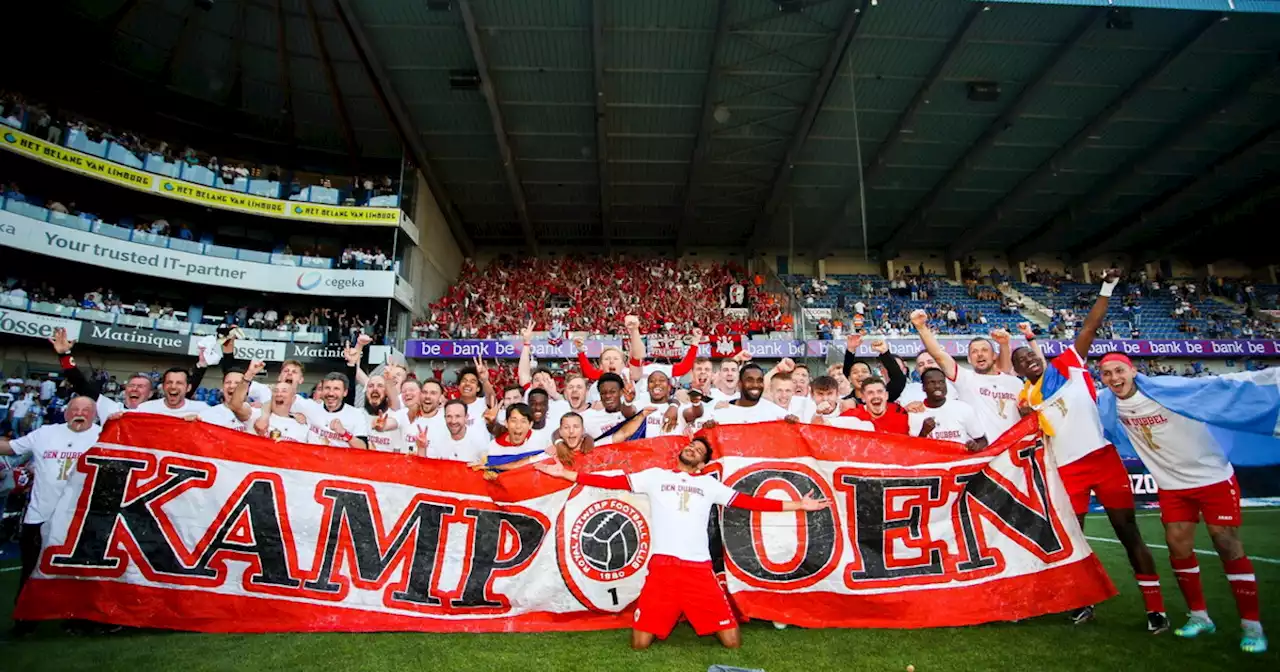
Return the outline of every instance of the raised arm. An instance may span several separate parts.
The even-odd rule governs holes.
[[[265,367],[265,361],[255,360],[248,365],[241,382],[233,393],[227,404],[237,418],[242,422],[247,422],[252,415],[252,408],[247,402],[250,387],[253,380]]]
[[[691,332],[692,343],[683,358],[673,366],[672,377],[678,379],[691,372],[697,358],[702,337],[702,330],[696,328]]]
[[[54,329],[54,335],[49,340],[59,358],[64,377],[72,384],[74,392],[78,395],[95,399],[101,395],[100,387],[89,381],[75,365],[70,353],[76,341],[67,339],[66,329],[59,327]]]
[[[595,440],[595,445],[601,445],[626,442],[639,431],[640,427],[645,423],[648,416],[657,410],[657,407],[649,406],[634,414],[623,423],[606,435]]]
[[[907,376],[902,370],[894,356],[890,353],[887,341],[883,339],[878,339],[871,344],[872,349],[878,353],[878,359],[887,376],[886,389],[890,403],[896,401],[905,389],[908,381]]]
[[[530,321],[526,327],[521,331],[522,343],[522,347],[518,365],[518,382],[522,387],[527,388],[532,382],[532,367],[531,360],[532,356],[531,351],[534,322]]]
[[[1109,306],[1109,299],[1118,283],[1120,276],[1118,269],[1109,269],[1104,275],[1103,281],[1097,298],[1086,318],[1073,344],[1076,352],[1082,360],[1088,357],[1089,350],[1096,337],[1096,332],[1105,319]]]
[[[482,357],[477,356],[474,361],[475,368],[479,377],[482,391],[487,400],[494,400],[494,404],[499,398],[491,382],[489,370]]]
[[[639,317],[632,315],[627,315],[624,319],[624,323],[629,335],[629,351],[631,378],[638,381],[643,377],[643,369],[645,358],[647,354],[643,337],[640,330]]]
[[[577,352],[577,360],[583,376],[591,381],[595,381],[599,379],[602,374],[602,372],[592,364],[586,354],[585,342],[580,338],[575,338],[574,343]]]
[[[1005,373],[1014,374],[1012,359],[1011,337],[1008,331],[1004,329],[997,329],[990,332],[989,337],[996,342],[999,350],[997,358],[997,370]]]
[[[860,333],[851,333],[846,338],[846,346],[843,361],[842,371],[845,378],[848,378],[856,361],[856,352],[862,343],[863,335]]]
[[[955,379],[957,372],[957,363],[941,346],[936,337],[928,325],[928,315],[922,310],[916,310],[911,313],[910,318],[918,333],[927,351],[935,360],[945,375],[951,380]]]

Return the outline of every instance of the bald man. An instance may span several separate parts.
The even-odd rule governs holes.
[[[15,455],[29,459],[33,480],[30,501],[23,519],[20,535],[21,569],[18,594],[34,570],[42,547],[41,525],[51,517],[58,501],[76,467],[77,460],[96,443],[102,428],[93,422],[98,409],[92,398],[79,396],[72,399],[64,411],[65,423],[42,426],[35,431],[15,440],[0,439],[0,456]],[[35,622],[15,621],[14,635],[27,635],[34,630]]]

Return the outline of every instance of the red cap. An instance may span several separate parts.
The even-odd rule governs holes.
[[[1125,354],[1117,352],[1112,352],[1105,355],[1101,358],[1100,365],[1105,365],[1109,362],[1113,361],[1122,363],[1131,368],[1136,368],[1130,358]]]

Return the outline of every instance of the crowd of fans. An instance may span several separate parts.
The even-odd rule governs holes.
[[[482,269],[467,259],[458,282],[439,300],[431,305],[426,320],[414,325],[414,335],[426,338],[487,338],[517,333],[532,320],[535,330],[561,335],[572,332],[596,335],[624,334],[621,317],[629,313],[639,316],[645,333],[688,334],[695,328],[726,333],[754,334],[790,328],[789,319],[776,299],[760,289],[763,279],[749,279],[743,269],[731,264],[682,264],[672,260],[574,256],[554,259],[497,258]]]
[[[384,326],[376,312],[366,315],[336,309],[314,307],[309,310],[294,311],[270,306],[251,307],[243,305],[218,318],[205,314],[205,322],[215,323],[220,322],[249,328],[271,330],[283,333],[296,332],[324,332],[328,343],[352,342],[361,332],[372,336],[380,343],[384,335]],[[22,301],[50,303],[73,309],[94,310],[113,315],[122,315],[161,320],[186,320],[187,312],[174,309],[170,301],[125,300],[111,288],[96,287],[83,293],[60,290],[46,282],[28,281],[10,277],[0,285],[0,295],[9,306]]]
[[[325,188],[337,188],[343,192],[343,203],[350,205],[363,205],[373,197],[398,194],[397,184],[388,175],[358,175],[348,178],[294,173],[278,166],[224,158],[186,146],[155,139],[93,120],[81,115],[28,99],[20,93],[0,90],[0,120],[12,126],[20,127],[38,138],[54,144],[63,144],[72,130],[81,131],[91,142],[110,141],[116,143],[144,162],[149,155],[161,155],[166,162],[206,167],[228,186],[240,178],[259,179],[286,183],[286,197],[300,193],[307,186],[313,185]]]

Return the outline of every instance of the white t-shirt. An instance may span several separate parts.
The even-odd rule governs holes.
[[[1042,405],[1040,410],[1053,429],[1054,435],[1045,437],[1047,443],[1053,451],[1059,467],[1072,463],[1110,444],[1104,436],[1096,401],[1096,392],[1092,378],[1074,349],[1069,347],[1063,354],[1046,363],[1046,375],[1058,375],[1049,373],[1048,367],[1053,367],[1058,372],[1065,372],[1067,382]]]
[[[137,407],[136,412],[150,413],[178,417],[183,417],[193,414],[199,415],[210,407],[205,403],[184,398],[181,406],[175,409],[168,407],[163,399],[157,399],[144,402]]]
[[[81,455],[91,448],[99,437],[101,426],[92,425],[83,432],[73,432],[67,424],[44,425],[32,432],[11,442],[12,449],[18,455],[30,455],[33,482],[29,505],[22,521],[27,524],[37,524],[45,522],[53,513],[67,481],[74,472],[76,464]]]
[[[249,402],[266,405],[270,402],[273,394],[271,386],[251,380],[247,397]]]
[[[989,442],[993,442],[1022,418],[1017,407],[1018,396],[1023,387],[1023,382],[1018,377],[1004,373],[988,375],[977,374],[973,370],[957,364],[956,378],[951,381],[957,389],[959,400],[969,404],[977,414],[985,429],[985,434]]]
[[[41,401],[49,401],[57,391],[57,385],[51,380],[47,379],[42,381],[40,387],[40,394],[39,396]]]
[[[546,422],[547,426],[558,428],[562,417],[572,410],[568,401],[563,400],[548,400],[548,408],[546,416]]]
[[[712,418],[718,424],[727,425],[761,423],[782,420],[788,415],[788,411],[765,399],[761,398],[754,406],[749,407],[739,406],[731,402],[721,409],[718,402],[711,404],[710,411]]]
[[[599,438],[601,434],[624,422],[627,416],[620,412],[609,412],[602,410],[591,408],[581,414],[584,426],[584,435],[594,438]]]
[[[399,426],[400,419],[396,411],[388,409],[385,414],[388,420],[394,419],[397,424],[395,429],[383,431],[374,429],[374,423],[378,416],[364,412],[368,430],[367,440],[369,448],[382,452],[390,452],[401,453],[412,452],[416,446],[406,449],[403,431]]]
[[[252,431],[246,429],[251,426],[239,420],[231,409],[225,404],[220,404],[215,406],[209,407],[199,413],[199,417],[201,421],[240,431]]]
[[[922,384],[917,382],[908,382],[897,401],[904,406],[914,402],[925,402],[926,396]],[[947,397],[948,401],[955,401],[959,400],[959,393],[956,385],[949,382],[947,386]]]
[[[287,417],[271,414],[268,420],[268,438],[276,440],[303,443],[323,443],[311,435],[308,425],[299,422],[291,416]],[[254,408],[251,413],[250,420],[245,431],[252,434],[257,435],[254,429],[254,425],[264,412],[262,408]]]
[[[645,438],[650,438],[683,434],[686,425],[680,407],[675,404],[646,404],[655,406],[655,411],[647,416],[645,420],[646,429]],[[676,408],[677,418],[676,425],[669,431],[664,431],[665,415],[669,408]]]
[[[852,416],[841,416],[839,411],[833,416],[824,416],[824,425],[852,430],[874,432],[877,430],[874,424],[868,421]]]
[[[972,407],[961,401],[948,401],[938,408],[927,408],[919,413],[910,413],[908,418],[910,436],[919,436],[925,419],[932,417],[937,425],[930,434],[929,438],[963,444],[985,436],[985,429]]]
[[[488,407],[484,397],[477,397],[476,401],[467,404],[467,424],[468,428],[478,427],[483,430],[487,427],[483,417]]]
[[[1162,406],[1139,391],[1128,399],[1117,399],[1117,410],[1121,424],[1139,456],[1153,476],[1158,487],[1163,490],[1183,490],[1215,484],[1230,479],[1234,471],[1225,454],[1204,423],[1180,415]]]
[[[531,430],[524,443],[518,446],[506,446],[499,443],[497,439],[492,439],[488,442],[487,455],[491,457],[498,457],[524,454],[534,452],[545,452],[551,445],[553,429],[547,428],[543,431]]]
[[[344,429],[354,437],[369,436],[368,415],[362,410],[344,403],[337,412],[331,412],[319,404],[305,404],[302,411],[308,422],[310,430],[310,443],[340,447],[350,447],[349,441],[330,429],[331,421],[335,419],[340,421]]]
[[[809,423],[817,411],[817,406],[811,397],[795,395],[791,399],[788,408],[788,414],[793,415],[798,418],[802,423]]]
[[[650,504],[650,528],[652,532],[651,554],[669,556],[692,562],[708,562],[710,558],[707,530],[712,505],[727,506],[737,493],[710,475],[694,475],[681,471],[652,468],[627,476],[632,492],[648,495]]]
[[[426,456],[433,459],[460,461],[469,464],[479,461],[487,446],[487,432],[470,430],[465,433],[462,439],[456,441],[447,430],[442,434],[432,434],[429,429]]]
[[[394,412],[406,453],[415,453],[417,449],[416,436],[425,429],[429,447],[430,442],[439,437],[447,436],[449,432],[445,423],[443,407],[439,407],[433,416],[429,417],[419,414],[413,421],[409,421],[408,409],[402,408]]]

